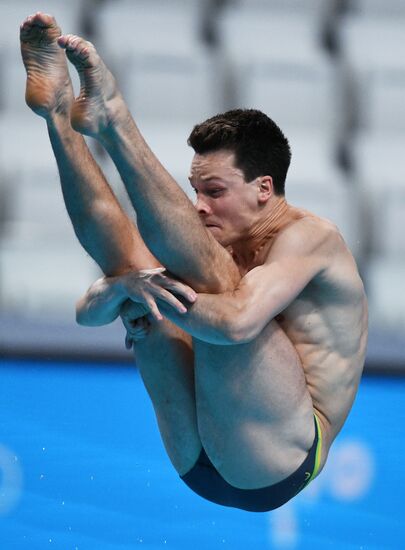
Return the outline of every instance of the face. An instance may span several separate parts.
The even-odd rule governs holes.
[[[258,198],[256,180],[247,183],[241,170],[235,167],[235,157],[233,152],[227,151],[218,151],[201,155],[195,154],[192,162],[189,180],[196,193],[196,201],[195,205],[199,215],[205,225],[221,245],[228,246],[234,243],[244,236],[256,219],[258,208]]]

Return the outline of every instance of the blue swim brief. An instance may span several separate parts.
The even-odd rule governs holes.
[[[321,455],[322,437],[318,418],[314,414],[315,428],[315,436],[313,444],[304,461],[298,469],[284,480],[267,487],[256,489],[243,489],[235,488],[223,479],[212,463],[203,448],[194,467],[181,478],[195,493],[210,501],[221,505],[254,512],[265,512],[278,508],[287,502],[305,488],[316,475],[319,470]]]

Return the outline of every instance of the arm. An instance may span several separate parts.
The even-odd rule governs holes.
[[[103,277],[95,282],[81,299],[76,303],[76,320],[78,324],[86,326],[100,326],[108,324],[112,322],[118,317],[121,307],[127,298],[122,286],[118,282],[116,277],[107,278]]]
[[[158,322],[163,318],[156,303],[165,304],[169,311],[173,308],[181,315],[188,311],[182,302],[171,293],[175,293],[190,302],[194,302],[196,295],[191,288],[163,274],[164,268],[135,271],[121,276],[99,279],[91,286],[83,298],[78,301],[76,308],[76,319],[79,324],[89,326],[98,326],[110,323],[116,319],[121,312],[121,308],[126,301],[131,300],[142,306],[144,315],[150,312]],[[139,314],[139,307],[136,312]]]
[[[330,232],[321,228],[312,221],[300,220],[281,234],[274,243],[266,262],[261,266],[254,268],[244,277],[234,291],[216,295],[199,294],[195,304],[190,308],[186,315],[180,317],[175,311],[161,310],[169,319],[187,332],[198,339],[215,344],[226,345],[238,344],[250,341],[257,337],[268,323],[294,300],[310,282],[326,268],[330,251]]]

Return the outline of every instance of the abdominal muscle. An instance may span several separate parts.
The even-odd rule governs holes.
[[[356,335],[356,322],[351,332],[348,323],[341,342],[339,342],[329,318],[338,317],[338,311],[334,317],[332,308],[327,312],[318,309],[311,313],[302,314],[309,304],[298,300],[278,317],[278,321],[297,351],[305,375],[307,387],[313,403],[313,408],[320,421],[323,439],[323,445],[321,461],[321,469],[325,462],[329,448],[341,429],[352,406],[359,384],[364,362],[366,343],[366,329],[364,335]]]

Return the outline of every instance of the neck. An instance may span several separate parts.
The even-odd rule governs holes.
[[[245,238],[232,246],[233,252],[236,257],[241,264],[249,264],[254,260],[260,250],[279,233],[279,231],[292,221],[299,217],[297,210],[287,204],[284,196],[280,197],[274,197],[270,208],[253,224]]]
[[[270,211],[267,211],[250,229],[246,239],[249,244],[249,248],[261,245],[264,241],[267,241],[276,235],[285,224],[286,220],[290,218],[289,213],[289,206],[283,196],[279,198],[275,198]]]

